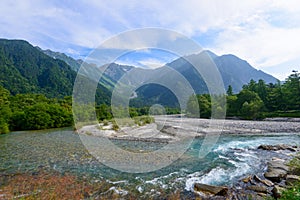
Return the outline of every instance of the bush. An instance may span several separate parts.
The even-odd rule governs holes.
[[[103,120],[103,126],[107,126],[109,124],[107,120]]]
[[[0,122],[0,134],[5,134],[9,132],[9,128],[7,123],[3,122]]]
[[[114,131],[118,131],[120,129],[118,125],[117,126],[116,122],[113,122],[112,127],[112,128]]]

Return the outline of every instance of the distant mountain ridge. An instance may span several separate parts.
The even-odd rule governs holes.
[[[52,51],[48,49],[47,50],[43,50],[38,47],[35,47],[47,55],[55,59],[58,59],[63,61],[67,63],[74,71],[78,72],[81,66],[84,61],[80,59],[75,60],[75,59],[63,53],[57,52]],[[113,77],[111,77],[106,74],[104,74],[99,81],[100,84],[109,90],[113,90],[115,83],[115,81]],[[99,73],[100,72],[98,67],[94,64],[85,63],[85,65],[88,65],[88,68],[95,71],[95,73]]]
[[[167,64],[167,65],[181,73],[190,81],[193,87],[197,93],[205,93],[209,92],[205,88],[205,84],[201,76],[197,75],[193,66],[185,60],[187,57],[190,59],[196,59],[200,56],[204,54],[208,55],[212,60],[215,64],[220,73],[221,77],[222,77],[225,88],[227,88],[230,84],[232,87],[234,92],[239,92],[242,88],[242,86],[250,82],[251,79],[257,81],[260,79],[264,80],[267,83],[276,83],[278,80],[274,77],[262,71],[258,70],[253,67],[246,61],[241,59],[236,56],[231,54],[227,55],[218,56],[210,51],[206,50],[198,54],[190,55],[185,57],[179,58]]]
[[[194,57],[198,57],[201,53],[206,54],[212,59],[219,71],[223,80],[226,89],[230,84],[232,87],[234,92],[239,92],[242,88],[242,86],[250,82],[251,79],[257,81],[261,79],[268,83],[274,83],[278,81],[276,78],[260,70],[258,70],[251,66],[247,61],[243,60],[232,54],[224,55],[219,56],[209,50],[205,50],[199,54],[189,55],[188,58]],[[193,66],[192,66],[187,62],[185,57],[181,57],[167,64],[166,65],[176,70],[184,75],[186,79],[190,81],[197,94],[198,93],[207,93],[208,91],[205,83],[201,77],[196,72]],[[99,82],[104,85],[109,84],[108,89],[113,89],[113,85],[127,72],[136,67],[133,66],[116,64],[117,63],[111,63],[99,67],[102,72],[105,67],[104,76],[105,81]],[[53,52],[50,50],[43,50],[43,52],[50,56],[54,58],[60,59],[68,63],[76,72],[80,67],[82,60],[76,60],[62,53],[57,52]],[[107,78],[111,80],[107,82]]]
[[[242,88],[243,85],[249,83],[252,78],[255,82],[261,79],[265,81],[267,83],[275,83],[279,80],[275,78],[275,77],[260,70],[258,70],[253,67],[246,61],[241,59],[234,55],[230,54],[226,55],[219,56],[213,59],[221,74],[226,88],[230,85],[234,88],[234,92],[239,92]]]
[[[75,59],[71,57],[66,55],[65,53],[56,52],[49,50],[51,49],[43,50],[41,48],[37,47],[36,48],[44,53],[49,56],[55,59],[63,60],[65,62],[75,71],[78,71],[80,67],[82,60],[75,60]]]
[[[14,40],[0,39],[0,84],[10,91],[12,94],[23,93],[42,93],[49,97],[60,97],[72,94],[73,86],[77,73],[83,61],[74,59],[64,53],[54,52],[50,50],[43,50],[38,47],[34,47],[26,41],[20,40]],[[249,83],[251,79],[257,81],[261,79],[268,83],[274,83],[279,80],[270,75],[254,68],[247,62],[233,55],[225,55],[219,56],[209,51],[204,51],[201,53],[179,58],[159,68],[151,70],[138,68],[140,77],[151,72],[152,76],[168,77],[166,68],[171,68],[177,71],[185,77],[190,83],[196,93],[208,93],[207,87],[203,79],[189,62],[187,62],[187,58],[196,60],[204,54],[209,55],[214,62],[220,73],[226,90],[230,84],[236,93],[241,90],[243,85]],[[109,103],[111,93],[119,79],[129,71],[137,68],[133,66],[121,65],[114,63],[108,64],[100,67],[93,64],[85,63],[90,71],[90,74],[104,73],[99,83],[97,95],[98,99],[102,98],[101,102]],[[176,99],[170,90],[158,85],[149,84],[141,87],[136,91],[138,97],[130,101],[139,106],[146,104],[161,103],[168,106],[177,105]],[[103,68],[107,69],[103,73]]]
[[[210,51],[204,51],[200,53],[179,58],[171,62],[160,68],[154,69],[154,71],[157,71],[157,75],[161,75],[164,70],[159,70],[161,69],[169,67],[177,71],[185,77],[189,82],[197,94],[209,93],[206,83],[197,71],[187,60],[197,60],[197,59],[205,65],[205,60],[209,58],[212,60],[219,71],[224,83],[225,91],[230,84],[233,88],[233,92],[238,93],[242,88],[242,86],[249,83],[251,79],[257,81],[261,79],[268,83],[276,83],[278,80],[274,77],[262,71],[258,70],[251,66],[248,62],[233,55],[225,55],[219,56]],[[138,97],[132,100],[132,105],[140,106],[144,103],[150,104],[159,103],[170,106],[178,105],[176,98],[168,89],[158,85],[148,85],[143,86],[137,90]],[[116,81],[128,71],[132,69],[133,67],[124,66],[115,64],[111,64],[104,73]],[[149,73],[148,69],[139,69],[144,71],[144,73]],[[168,78],[168,73],[164,75]],[[201,61],[202,57],[204,60]]]

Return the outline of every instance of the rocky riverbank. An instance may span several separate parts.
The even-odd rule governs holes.
[[[292,185],[296,182],[300,181],[300,175],[299,171],[295,171],[288,166],[289,161],[276,158],[272,158],[270,162],[268,162],[266,170],[261,174],[255,174],[245,177],[236,183],[234,183],[232,187],[222,186],[215,186],[198,183],[194,183],[194,192],[202,198],[200,199],[222,199],[243,200],[254,199],[258,200],[261,199],[272,198],[276,199],[281,197],[282,193],[287,187]],[[296,146],[284,145],[262,145],[257,148],[259,149],[271,151],[282,151],[299,152],[300,148]]]
[[[79,133],[101,137],[106,137],[115,139],[132,140],[138,140],[156,142],[168,142],[174,140],[178,140],[183,137],[201,137],[207,134],[257,134],[280,133],[300,133],[300,124],[296,119],[292,120],[279,120],[257,121],[235,120],[219,120],[201,119],[181,117],[177,114],[172,116],[155,116],[155,123],[148,124],[141,126],[136,125],[132,126],[124,126],[117,130],[113,130],[111,124],[104,126],[102,124],[85,126],[76,131]]]

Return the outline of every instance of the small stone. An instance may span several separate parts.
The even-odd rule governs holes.
[[[266,197],[268,195],[265,193],[257,193],[257,195],[262,197]]]
[[[252,180],[252,176],[248,176],[248,177],[242,179],[243,182],[246,183],[253,181]]]

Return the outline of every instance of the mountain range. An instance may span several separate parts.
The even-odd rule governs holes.
[[[83,62],[82,60],[77,60],[62,53],[49,50],[43,50],[38,47],[33,46],[27,42],[22,40],[14,40],[0,39],[0,84],[7,89],[13,94],[22,93],[41,93],[51,97],[61,97],[72,94],[73,84],[78,70]],[[189,55],[185,57],[181,57],[157,69],[146,69],[138,68],[139,75],[143,76],[146,74],[163,77],[164,73],[167,78],[169,72],[167,68],[176,70],[188,81],[196,93],[209,93],[204,80],[187,60],[196,60],[200,58],[203,53],[207,54],[214,63],[221,75],[225,88],[231,85],[235,93],[239,92],[244,84],[248,84],[251,79],[257,81],[261,79],[268,83],[274,83],[279,80],[270,75],[254,68],[248,62],[233,55],[225,55],[219,56],[209,51],[204,51],[199,54]],[[99,103],[109,103],[112,91],[117,83],[123,75],[132,70],[137,70],[136,66],[122,65],[114,63],[108,64],[105,66],[97,66],[91,63],[86,63],[93,73],[103,73],[98,85],[97,94]],[[169,89],[157,84],[146,84],[136,90],[136,97],[131,99],[132,105],[141,106],[148,104],[159,103],[170,106],[177,106],[176,98]]]

